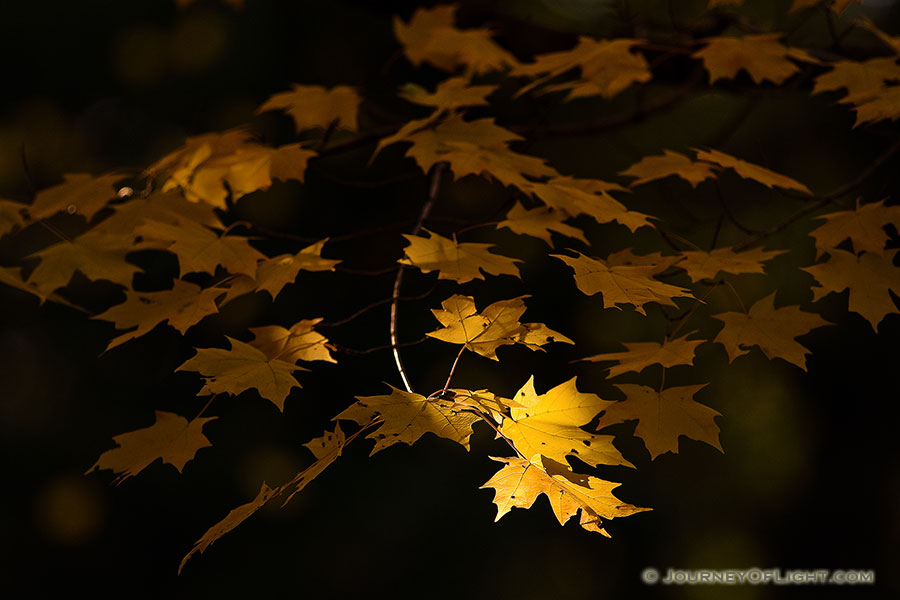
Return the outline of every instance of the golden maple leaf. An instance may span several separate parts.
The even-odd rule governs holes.
[[[540,323],[520,323],[519,319],[526,310],[522,297],[495,302],[478,314],[473,297],[456,295],[442,301],[442,309],[432,309],[433,314],[444,327],[426,335],[450,343],[463,345],[468,349],[493,360],[498,360],[496,353],[497,348],[502,345],[521,344],[533,350],[540,350],[542,345],[552,342],[561,342],[573,344],[572,340]]]
[[[849,95],[840,101],[854,105],[857,117],[854,127],[865,123],[874,122],[887,119],[893,121],[900,118],[900,85],[891,85],[853,95]]]
[[[270,359],[278,359],[283,361],[295,363],[299,360],[308,361],[315,361],[338,362],[330,355],[328,340],[314,329],[315,325],[322,321],[321,318],[298,321],[288,329],[280,326],[268,326],[249,328],[255,337],[249,344],[262,351]]]
[[[494,501],[498,509],[496,522],[514,507],[529,509],[541,494],[545,494],[559,523],[563,525],[581,510],[580,524],[584,529],[610,536],[603,528],[604,520],[626,516],[650,509],[637,507],[621,501],[612,494],[612,490],[621,485],[594,477],[574,473],[564,465],[543,456],[536,455],[530,460],[519,458],[490,458],[505,464],[482,488],[493,488],[495,492]]]
[[[701,280],[715,278],[718,273],[723,272],[734,274],[763,274],[763,263],[768,261],[784,253],[788,250],[776,250],[768,251],[761,248],[756,248],[736,253],[732,248],[718,248],[708,252],[699,250],[695,251],[685,251],[681,254],[685,257],[674,265],[685,270],[692,281],[696,282]]]
[[[519,406],[509,406],[510,416],[503,419],[500,430],[512,443],[521,456],[532,456],[539,454],[564,464],[567,456],[575,457],[592,466],[605,465],[621,465],[633,467],[612,444],[613,436],[592,434],[580,428],[588,424],[596,415],[614,403],[602,399],[597,395],[578,391],[574,378],[551,389],[544,394],[538,395],[534,387],[533,375],[516,394],[512,400]]]
[[[354,132],[358,130],[357,114],[361,99],[354,88],[341,85],[328,89],[321,86],[292,84],[292,90],[275,94],[256,110],[257,114],[274,110],[280,110],[291,116],[298,132],[315,128],[327,128],[333,123],[339,128]]]
[[[695,162],[685,155],[665,149],[663,155],[644,156],[640,161],[632,165],[627,169],[619,172],[622,176],[638,178],[628,185],[632,187],[673,175],[678,176],[690,183],[692,187],[696,187],[699,183],[707,179],[715,179],[716,175],[714,165],[704,162]]]
[[[414,444],[423,434],[430,433],[453,441],[469,449],[469,439],[472,433],[472,425],[482,418],[454,402],[436,398],[427,398],[422,395],[397,389],[388,384],[392,392],[388,395],[357,397],[357,401],[334,418],[352,420],[363,426],[368,425],[380,417],[384,422],[377,430],[365,436],[376,441],[370,456],[396,443]]]
[[[872,58],[864,61],[841,60],[829,64],[832,70],[821,74],[815,78],[812,94],[845,89],[852,96],[858,95],[884,87],[886,82],[900,78],[900,67],[896,63],[896,56]]]
[[[27,209],[30,218],[34,220],[44,219],[60,212],[67,212],[71,214],[80,214],[89,219],[116,197],[117,189],[116,183],[124,178],[124,174],[116,173],[112,173],[97,177],[86,174],[70,174],[64,175],[64,183],[48,188],[37,193],[34,201]]]
[[[775,186],[787,189],[791,189],[811,195],[811,190],[804,185],[791,178],[760,166],[713,149],[705,150],[694,148],[698,160],[709,162],[724,168],[731,168],[740,176],[746,179],[751,179],[769,187]]]
[[[900,205],[886,206],[883,201],[858,206],[855,210],[835,212],[817,216],[816,219],[825,219],[826,223],[813,230],[810,234],[816,241],[818,256],[837,247],[840,243],[849,238],[853,244],[853,248],[856,253],[863,251],[876,254],[883,254],[885,245],[889,238],[884,228],[889,223],[900,229]]]
[[[889,292],[900,294],[900,268],[894,267],[893,262],[898,250],[886,251],[883,255],[867,252],[858,257],[852,253],[837,249],[830,249],[828,261],[802,269],[813,275],[820,285],[812,287],[815,301],[832,292],[839,293],[849,288],[849,298],[848,309],[861,315],[877,330],[878,325],[887,314],[899,312]]]
[[[416,9],[408,24],[398,17],[394,17],[393,25],[396,38],[402,43],[407,58],[413,65],[418,66],[424,62],[446,71],[452,71],[461,66],[469,73],[478,75],[494,70],[498,70],[517,63],[515,58],[491,39],[491,31],[487,29],[473,29],[461,30],[454,27],[455,13],[458,8],[454,5],[443,5],[429,9],[420,7]]]
[[[171,290],[152,292],[133,292],[126,289],[126,302],[114,306],[93,318],[115,322],[116,329],[137,328],[119,336],[111,341],[106,350],[109,350],[127,341],[147,334],[159,324],[166,322],[183,334],[187,329],[200,321],[206,316],[218,312],[216,298],[224,292],[220,289],[211,288],[203,289],[192,283],[176,279]]]
[[[631,52],[635,45],[641,44],[643,40],[631,39],[597,40],[582,36],[575,47],[570,50],[545,54],[537,56],[534,63],[518,65],[510,72],[510,76],[544,76],[519,90],[516,95],[520,95],[574,68],[580,69],[581,77],[574,81],[549,86],[545,91],[568,91],[565,100],[596,95],[610,99],[634,83],[648,82],[652,77],[648,64],[642,54]]]
[[[454,280],[461,284],[476,279],[484,279],[481,271],[494,275],[506,275],[519,276],[516,266],[517,259],[491,253],[489,249],[493,245],[485,243],[459,243],[424,229],[429,238],[403,234],[410,243],[404,250],[406,257],[397,261],[401,264],[415,266],[425,273],[439,271],[438,278]]]
[[[173,465],[181,472],[186,464],[195,457],[198,450],[212,445],[202,432],[204,425],[217,417],[196,418],[189,422],[178,414],[155,410],[155,423],[151,426],[112,437],[118,446],[103,453],[86,474],[96,470],[111,469],[117,474],[116,483],[120,483],[129,477],[136,475],[158,459]]]
[[[42,260],[29,276],[28,283],[43,293],[48,294],[68,284],[76,270],[91,280],[106,280],[130,288],[134,274],[143,270],[138,267],[125,261],[126,255],[136,249],[132,244],[132,237],[127,235],[114,235],[100,234],[92,230],[72,240],[63,240],[30,256]]]
[[[629,191],[617,184],[596,180],[567,177],[554,177],[545,182],[520,182],[517,186],[525,192],[532,194],[548,205],[573,217],[583,214],[590,216],[600,224],[614,221],[626,226],[632,231],[644,226],[651,225],[648,215],[631,210],[610,195],[611,191]]]
[[[421,105],[434,107],[439,111],[449,111],[468,106],[480,106],[488,104],[486,98],[497,89],[498,85],[472,85],[466,77],[452,77],[439,83],[433,93],[429,93],[425,88],[413,83],[408,83],[401,87],[399,95],[410,102]]]
[[[154,221],[147,221],[135,228],[135,233],[144,237],[149,242],[158,241],[155,247],[177,254],[181,275],[197,272],[215,273],[217,267],[221,266],[234,274],[245,274],[251,277],[256,275],[258,262],[266,257],[249,244],[248,238],[236,236],[218,235],[201,225],[191,222],[186,222],[176,225]]]
[[[658,272],[658,266],[653,264],[645,265],[611,265],[601,259],[588,257],[577,253],[576,257],[561,255],[550,255],[563,261],[573,269],[576,285],[581,292],[587,295],[602,293],[603,308],[620,308],[617,304],[632,304],[637,312],[646,314],[643,306],[651,301],[664,305],[677,306],[672,299],[678,297],[693,297],[690,291],[653,279],[653,275]]]
[[[182,560],[179,566],[178,573],[180,574],[188,560],[196,553],[202,553],[214,542],[234,529],[272,500],[290,491],[284,505],[297,493],[320,474],[341,455],[346,439],[340,428],[337,424],[333,432],[326,432],[320,437],[303,444],[313,452],[316,461],[295,476],[292,480],[277,488],[271,488],[264,481],[259,492],[253,500],[232,510],[220,521],[214,525],[196,542],[194,546]]]
[[[174,370],[177,371],[197,371],[204,378],[205,384],[197,395],[226,393],[237,395],[249,389],[256,389],[261,397],[269,400],[283,412],[285,399],[294,387],[301,387],[292,374],[294,371],[306,369],[288,361],[277,358],[270,358],[261,350],[251,345],[226,336],[231,345],[229,350],[214,348],[196,348],[196,354]]]
[[[9,286],[37,297],[42,305],[48,299],[52,301],[70,306],[72,306],[70,302],[58,295],[40,290],[37,286],[26,282],[22,276],[21,271],[21,267],[4,267],[0,266],[0,282]]]
[[[507,214],[505,219],[497,224],[497,228],[507,228],[515,233],[529,236],[544,240],[552,248],[551,230],[563,235],[577,239],[588,244],[582,230],[562,222],[570,216],[564,212],[549,206],[535,207],[530,209],[526,209],[518,201]]]
[[[603,353],[586,357],[580,360],[595,362],[617,361],[618,365],[611,367],[608,376],[611,378],[627,372],[634,372],[638,373],[650,365],[659,364],[667,368],[679,365],[689,365],[693,364],[695,348],[707,340],[688,340],[683,337],[676,339],[666,339],[662,344],[655,342],[645,342],[623,343],[627,350],[622,352]]]
[[[702,60],[709,74],[711,84],[720,79],[734,79],[742,69],[746,71],[757,85],[767,80],[779,85],[800,69],[789,58],[811,62],[818,62],[802,50],[785,46],[777,40],[784,34],[778,33],[767,33],[740,37],[715,37],[704,40],[707,45],[692,55]]]
[[[639,420],[633,434],[643,439],[652,459],[666,452],[678,453],[678,438],[682,435],[704,442],[723,452],[719,439],[719,429],[714,420],[721,413],[692,399],[695,394],[708,384],[672,387],[659,391],[646,386],[630,384],[615,384],[626,395],[626,399],[612,404],[598,420],[598,429],[631,420]]]
[[[193,223],[212,228],[224,228],[215,212],[213,206],[204,202],[191,202],[186,199],[180,189],[166,192],[154,192],[145,197],[141,196],[133,196],[125,202],[111,206],[113,213],[92,228],[93,232],[120,235],[124,232],[130,232],[146,221],[153,221],[176,225],[183,223]]]
[[[751,347],[758,346],[769,359],[781,358],[805,370],[805,355],[810,351],[794,340],[799,336],[805,335],[813,329],[831,324],[816,314],[803,311],[796,306],[774,307],[775,292],[753,304],[748,313],[729,312],[711,316],[726,324],[713,341],[724,345],[729,357],[729,362],[733,362],[735,358],[749,352]]]

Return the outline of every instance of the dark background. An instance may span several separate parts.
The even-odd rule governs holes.
[[[194,416],[204,403],[195,374],[172,372],[199,346],[223,345],[222,333],[247,339],[245,327],[321,316],[332,322],[390,294],[392,275],[303,274],[273,302],[264,294],[241,299],[181,337],[166,326],[104,355],[112,325],[3,287],[0,293],[0,435],[4,489],[0,497],[0,592],[10,597],[84,591],[96,596],[169,597],[284,595],[295,596],[598,598],[639,596],[759,598],[802,595],[898,594],[900,467],[896,448],[900,316],[887,316],[876,334],[862,317],[846,312],[846,295],[831,296],[814,307],[835,324],[801,339],[811,351],[807,373],[780,360],[768,361],[757,349],[730,365],[720,345],[701,346],[695,368],[669,369],[668,386],[710,381],[697,399],[719,410],[723,454],[683,436],[679,453],[651,460],[629,424],[617,427],[617,444],[638,469],[611,468],[596,473],[624,483],[617,493],[627,501],[655,510],[611,523],[611,540],[556,522],[544,497],[529,511],[516,510],[495,524],[491,490],[478,489],[498,468],[487,456],[508,454],[486,427],[476,430],[471,452],[432,437],[367,458],[369,442],[359,442],[285,509],[264,510],[175,573],[179,560],[210,525],[255,495],[263,480],[277,486],[310,461],[302,446],[357,395],[379,394],[400,382],[388,351],[338,356],[341,365],[316,364],[289,398],[283,415],[252,393],[216,401],[206,414],[220,417],[205,428],[214,448],[201,450],[181,475],[159,462],[115,488],[109,472],[82,476],[116,434],[151,425],[154,408]],[[393,96],[406,80],[432,85],[445,76],[427,67],[414,70],[402,56],[390,30],[393,13],[408,19],[415,2],[285,2],[249,0],[241,10],[205,1],[178,11],[170,2],[7,2],[0,18],[5,88],[0,97],[0,197],[23,200],[69,173],[143,167],[192,135],[252,122],[265,142],[290,142],[290,123],[276,115],[253,116],[256,106],[292,83],[357,86],[366,98],[360,116],[362,132],[398,124],[422,113]],[[707,144],[788,173],[822,193],[852,179],[898,135],[890,122],[852,130],[853,116],[829,95],[808,96],[809,84],[789,93],[742,80],[704,88],[663,114],[594,135],[543,138],[521,150],[545,157],[564,174],[608,179],[646,154]],[[512,347],[500,350],[501,364],[465,354],[453,383],[511,395],[534,372],[539,393],[578,374],[580,389],[618,398],[599,366],[571,360],[618,347],[617,342],[654,339],[665,324],[658,311],[598,310],[598,298],[584,298],[542,242],[488,229],[468,233],[467,241],[496,240],[504,253],[524,259],[523,281],[491,277],[462,287],[483,306],[495,300],[529,292],[527,321],[541,321],[579,341],[578,349],[554,345],[546,355]],[[426,194],[427,180],[396,146],[365,170],[370,145],[311,163],[306,185],[286,182],[240,200],[234,214],[271,228],[315,239],[386,224],[383,234],[328,244],[324,255],[363,270],[391,266]],[[460,23],[495,27],[499,40],[521,58],[570,46],[575,34],[627,35],[619,2],[466,2]],[[645,568],[876,569],[877,588],[645,587],[638,574]],[[548,127],[616,114],[684,79],[689,67],[677,60],[657,73],[655,82],[609,101],[594,99],[559,105],[558,98],[497,96],[503,125]],[[807,220],[774,237],[766,246],[796,251],[769,264],[768,275],[732,278],[746,302],[778,288],[777,303],[809,306],[811,277],[796,269],[815,260]],[[668,180],[641,188],[630,207],[653,214],[696,243],[709,243],[719,210],[709,191]],[[443,185],[429,227],[445,234],[464,221],[493,219],[509,195],[498,187],[470,178]],[[766,227],[796,210],[798,201],[738,179],[722,181],[733,208],[753,227]],[[796,29],[789,41],[800,46],[828,47],[824,14],[785,16],[786,2],[758,2],[747,11],[768,28]],[[456,350],[434,340],[403,352],[417,392],[440,389]],[[387,344],[388,306],[381,306],[347,326],[322,331],[341,346],[359,349]],[[581,222],[597,256],[626,247],[661,249],[658,235]],[[426,300],[403,305],[400,338],[412,341],[437,325],[428,311],[457,289],[443,281]],[[74,280],[72,286],[96,312],[123,299],[114,286]],[[51,240],[39,231],[0,242],[3,265]],[[866,202],[895,192],[896,159],[858,191]],[[870,14],[890,33],[897,33],[900,10],[888,3],[851,8],[850,15]],[[666,2],[634,2],[630,17],[667,22]],[[848,54],[863,57],[877,48],[871,37],[853,34],[844,41]],[[435,279],[409,270],[403,295],[427,293]],[[616,380],[657,384],[656,368]],[[709,298],[713,312],[737,309],[725,294]],[[260,242],[266,251],[297,251],[302,243]],[[737,244],[744,235],[726,225],[719,245]],[[677,3],[682,19],[698,14],[701,3]],[[705,321],[699,334],[712,338],[713,322]]]

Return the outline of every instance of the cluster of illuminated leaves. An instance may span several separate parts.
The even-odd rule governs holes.
[[[431,113],[403,124],[377,142],[369,164],[394,143],[436,182],[445,169],[455,178],[477,176],[509,190],[516,200],[502,218],[487,225],[538,240],[553,249],[552,262],[597,309],[646,312],[682,309],[722,325],[714,335],[661,333],[655,341],[622,341],[625,350],[582,356],[611,379],[653,367],[691,372],[699,345],[718,344],[731,362],[755,350],[804,370],[809,349],[797,340],[830,322],[798,305],[777,306],[774,291],[746,304],[737,296],[734,311],[709,314],[702,295],[738,276],[766,276],[765,265],[788,251],[754,245],[636,254],[627,248],[598,257],[576,218],[616,224],[629,230],[660,227],[657,218],[628,208],[633,188],[674,176],[695,188],[732,175],[809,200],[815,193],[798,180],[715,148],[686,148],[645,156],[619,174],[628,184],[569,176],[519,145],[526,138],[488,117],[472,118],[468,111],[488,107],[501,86],[483,81],[484,76],[508,78],[514,88],[512,101],[528,93],[563,93],[563,102],[588,97],[605,101],[654,79],[643,39],[578,39],[573,47],[521,61],[495,41],[489,28],[457,28],[455,6],[437,6],[394,21],[394,33],[409,63],[450,73],[431,89],[407,83],[397,95]],[[341,260],[325,257],[327,239],[275,256],[267,255],[245,223],[226,225],[231,208],[241,198],[270,188],[275,180],[303,182],[307,165],[318,154],[303,142],[272,147],[255,139],[249,128],[195,136],[144,171],[145,192],[124,187],[122,174],[69,174],[60,184],[38,192],[30,205],[0,200],[0,235],[11,235],[40,223],[54,232],[54,219],[75,219],[80,229],[22,258],[21,264],[0,268],[0,281],[44,300],[74,305],[64,292],[76,274],[119,286],[123,301],[94,316],[117,329],[107,351],[165,325],[183,334],[236,297],[264,292],[274,300],[307,271],[331,272]],[[619,398],[607,399],[577,388],[575,376],[538,394],[533,376],[509,399],[487,390],[449,388],[454,366],[467,352],[502,363],[516,345],[545,352],[558,342],[577,346],[588,340],[570,338],[542,323],[522,322],[528,295],[488,302],[458,292],[441,300],[427,298],[437,327],[426,336],[450,345],[447,386],[428,395],[389,386],[390,393],[361,397],[334,417],[360,427],[348,438],[338,425],[305,445],[315,458],[311,465],[277,488],[263,482],[256,498],[230,512],[198,540],[181,565],[277,497],[287,502],[340,456],[345,445],[361,434],[374,442],[372,455],[397,443],[411,445],[429,433],[468,448],[477,430],[492,431],[510,452],[484,487],[493,489],[498,519],[515,507],[529,508],[544,494],[561,525],[577,515],[582,528],[607,535],[607,521],[643,511],[612,494],[618,484],[576,471],[577,465],[633,467],[603,430],[630,421],[652,459],[678,450],[682,435],[724,451],[705,382],[665,387],[616,382]],[[710,85],[746,76],[757,85],[783,85],[805,65],[818,70],[811,93],[847,91],[840,101],[856,109],[858,125],[900,117],[898,41],[866,24],[893,54],[861,61],[818,59],[804,49],[786,46],[778,32],[704,38],[682,51],[706,71]],[[249,329],[243,339],[223,336],[218,347],[199,347],[175,370],[194,373],[207,406],[220,394],[266,399],[281,411],[302,383],[294,376],[316,361],[335,363],[334,346],[316,328],[322,318],[300,314],[294,324],[267,324]],[[887,226],[900,227],[900,207],[880,201],[815,215],[816,262],[802,269],[815,279],[813,299],[848,291],[848,307],[874,327],[898,311],[891,294],[900,294],[900,270],[893,265],[898,250],[887,250]],[[519,278],[522,261],[494,243],[469,241],[465,231],[441,233],[418,227],[405,240],[398,265],[459,286],[491,276]],[[155,425],[113,437],[117,446],[103,453],[90,470],[113,470],[119,483],[160,459],[180,470],[211,443],[202,430],[214,417],[186,417],[157,410]],[[301,134],[358,131],[361,95],[355,88],[296,85],[264,101],[257,112],[281,111]],[[134,252],[162,252],[178,263],[177,277],[164,289],[137,289]],[[709,0],[710,10],[729,10],[742,0]],[[795,0],[791,11],[805,10],[820,2]],[[851,2],[829,4],[839,14]]]

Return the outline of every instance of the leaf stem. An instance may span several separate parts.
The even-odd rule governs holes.
[[[460,349],[454,361],[445,384],[443,388],[442,392],[446,392],[449,387],[456,367],[461,356],[466,349],[466,345],[464,343]]]
[[[390,324],[389,330],[391,347],[397,368],[407,392],[414,393],[406,373],[398,350],[397,333],[397,321],[400,292],[404,271],[402,267],[396,273],[391,299]],[[421,229],[423,224],[434,204],[439,190],[441,176],[446,164],[442,162],[434,166],[431,173],[431,180],[428,193],[428,198],[421,211],[411,234],[416,235]]]

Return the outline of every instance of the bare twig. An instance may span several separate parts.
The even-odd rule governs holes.
[[[399,298],[404,271],[401,267],[397,272],[393,286],[389,329],[391,346],[395,362],[406,390],[411,393],[413,392],[406,373],[398,350],[397,333],[397,321]],[[420,231],[425,220],[433,207],[439,189],[441,176],[445,167],[445,163],[438,163],[432,168],[431,181],[428,192],[428,197],[421,211],[418,219],[411,233],[415,235]]]

